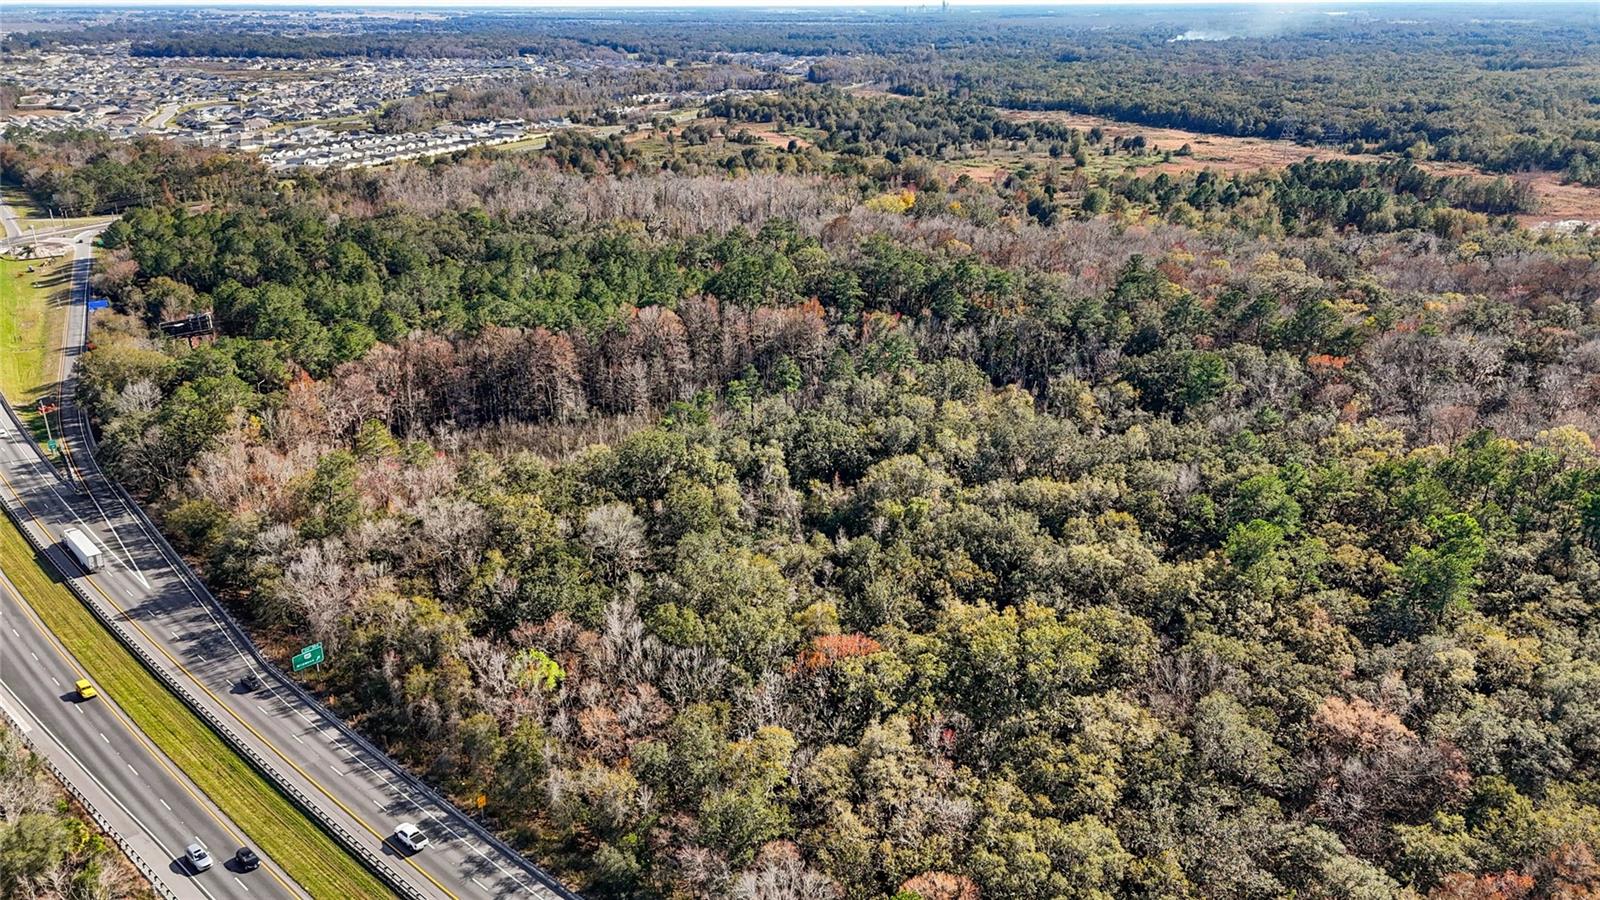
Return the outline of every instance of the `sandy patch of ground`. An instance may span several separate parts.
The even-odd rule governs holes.
[[[792,140],[799,148],[810,148],[814,143],[811,139],[797,134],[777,131],[774,123],[736,122],[731,124],[735,131],[744,131],[768,145],[782,149],[787,148]],[[705,117],[696,119],[685,120],[669,131],[676,136],[680,136],[689,125],[699,125],[704,128],[713,131],[730,124],[724,117]],[[723,138],[717,136],[712,138],[713,145],[725,142]],[[661,137],[660,133],[651,130],[647,136],[652,137]]]
[[[1165,152],[1189,144],[1193,155],[1145,167],[1156,171],[1191,172],[1211,168],[1228,174],[1280,168],[1310,157],[1321,160],[1334,159],[1381,161],[1384,157],[1372,154],[1349,154],[1332,147],[1308,147],[1288,141],[1203,134],[1181,129],[1149,127],[1097,117],[1063,112],[1006,111],[1001,114],[1019,121],[1056,121],[1084,131],[1098,127],[1111,138],[1141,135]],[[1529,225],[1568,220],[1600,221],[1600,189],[1564,183],[1558,173],[1525,173],[1511,177],[1530,184],[1539,200],[1540,210],[1517,217],[1522,224]],[[1437,175],[1496,176],[1462,164],[1420,163],[1423,168]]]
[[[1307,147],[1288,141],[1206,134],[1181,129],[1149,127],[1092,116],[1061,112],[1002,111],[1004,117],[1018,121],[1049,121],[1086,131],[1098,127],[1109,137],[1122,138],[1140,135],[1163,151],[1176,151],[1187,143],[1194,155],[1176,158],[1155,168],[1168,171],[1197,171],[1210,168],[1230,173],[1255,171],[1262,168],[1280,168],[1310,157],[1321,159],[1351,158],[1375,161],[1381,157],[1366,154],[1354,156],[1332,147]]]
[[[1001,110],[999,114],[1015,121],[1053,121],[1086,131],[1096,127],[1112,138],[1140,135],[1162,151],[1176,151],[1187,143],[1192,155],[1133,165],[1139,171],[1197,172],[1209,168],[1231,174],[1282,168],[1310,157],[1318,160],[1345,159],[1374,162],[1386,158],[1375,154],[1349,154],[1338,148],[1305,146],[1290,141],[1209,134],[1174,128],[1159,128],[1069,112]],[[1600,223],[1600,189],[1564,183],[1558,173],[1529,173],[1511,176],[1532,185],[1541,209],[1516,217],[1525,226],[1575,220]],[[976,180],[994,183],[1025,162],[1048,163],[1047,159],[997,153],[976,159],[950,161],[940,167],[952,178],[965,174]],[[1495,176],[1467,165],[1429,162],[1420,165],[1435,175]],[[792,136],[774,132],[771,125],[747,124],[743,126],[775,146],[786,146]],[[861,84],[846,89],[860,96],[901,99],[890,92]],[[811,144],[804,137],[794,137],[801,147]]]
[[[45,107],[33,107],[25,109],[17,109],[0,112],[0,121],[27,117],[42,118],[52,118],[67,115],[68,110]]]
[[[1570,220],[1582,220],[1600,223],[1600,189],[1562,182],[1560,176],[1554,173],[1535,173],[1515,177],[1529,181],[1540,201],[1541,207],[1537,213],[1518,217],[1525,225]]]

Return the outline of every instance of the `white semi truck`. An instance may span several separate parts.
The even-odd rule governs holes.
[[[95,572],[100,569],[104,556],[103,552],[96,542],[88,535],[76,528],[68,528],[63,533],[64,544],[86,572]]]

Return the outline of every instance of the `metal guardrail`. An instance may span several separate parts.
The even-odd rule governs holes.
[[[446,813],[452,821],[517,864],[522,871],[564,900],[584,900],[442,796],[438,790],[400,765],[328,709],[307,690],[264,656],[227,610],[214,597],[119,482],[105,476],[92,456],[98,448],[86,413],[73,401],[71,405],[83,443],[91,457],[89,474],[78,467],[83,489],[93,497],[88,478],[98,478],[107,486],[182,579],[204,597],[239,647],[271,678],[376,761],[430,803]],[[426,897],[384,863],[248,745],[161,666],[72,578],[65,579],[70,590],[174,693],[242,756],[401,896],[411,898]],[[3,504],[31,545],[48,557],[47,547],[40,546],[25,522],[8,501]],[[18,432],[25,437],[30,434],[10,404],[0,397],[0,404]],[[71,479],[41,456],[41,460],[63,484],[72,485]],[[83,309],[85,340],[90,326],[87,307]]]
[[[441,809],[457,824],[513,861],[528,875],[565,900],[583,900],[582,896],[569,889],[442,796],[438,789],[396,762],[327,708],[313,695],[263,654],[225,607],[210,594],[209,590],[119,483],[100,472],[97,462],[92,461],[90,474],[79,467],[80,476],[99,478],[117,497],[174,571],[209,604],[217,619],[229,631],[235,645],[243,650],[255,665],[322,719],[335,727],[346,740],[359,747],[425,800]],[[72,407],[86,447],[91,454],[97,449],[92,430],[83,410],[74,403]]]
[[[299,808],[354,855],[392,890],[401,896],[415,900],[427,900],[427,896],[412,886],[345,828],[326,814],[310,797],[249,745],[151,656],[103,606],[84,591],[76,578],[68,576],[62,579],[69,589],[140,662],[231,747]],[[30,545],[48,559],[51,544],[43,543],[7,497],[2,504]]]
[[[327,708],[301,684],[264,655],[233,618],[210,594],[208,590],[151,522],[146,529],[163,553],[169,555],[168,562],[211,603],[220,620],[236,639],[236,643],[263,672],[294,695],[324,721],[332,725],[346,740],[360,748],[428,802],[450,816],[455,823],[508,857],[533,878],[565,900],[584,900],[581,896],[570,890],[443,797],[435,787],[396,762]],[[138,509],[119,484],[106,477],[106,481],[134,511]]]
[[[87,811],[99,829],[108,835],[139,871],[151,884],[157,895],[167,900],[179,900],[176,894],[161,881],[154,868],[147,864],[132,846],[110,823],[94,805],[29,737],[18,722],[17,733],[20,739],[47,768],[68,793]]]
[[[434,787],[392,759],[323,705],[319,700],[260,651],[231,615],[213,596],[155,525],[146,519],[141,522],[143,531],[151,538],[170,566],[210,604],[218,619],[231,634],[235,643],[262,671],[333,727],[346,739],[359,747],[426,800],[450,816],[454,822],[506,855],[529,875],[566,900],[583,900],[582,896],[573,892],[460,810]],[[143,512],[121,486],[113,480],[96,473],[135,517],[143,519]],[[88,434],[86,421],[82,426]]]

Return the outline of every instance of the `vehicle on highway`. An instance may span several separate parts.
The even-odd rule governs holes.
[[[95,572],[100,569],[104,555],[100,547],[90,536],[76,528],[68,528],[63,531],[63,541],[72,555],[86,572]]]
[[[253,692],[258,691],[262,688],[262,683],[259,677],[254,672],[240,679],[236,684],[239,692]]]
[[[92,699],[97,696],[97,691],[87,679],[78,679],[74,685],[80,700],[87,700]]]
[[[247,847],[241,847],[235,852],[234,859],[241,871],[252,871],[258,868],[261,862],[259,857],[254,851]]]
[[[213,863],[211,856],[202,843],[197,838],[185,848],[186,857],[196,873],[207,871],[212,867]]]
[[[414,823],[406,822],[398,825],[395,831],[396,838],[408,848],[414,852],[422,850],[429,845],[429,839]]]

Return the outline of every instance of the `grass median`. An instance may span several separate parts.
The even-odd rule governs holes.
[[[0,565],[44,623],[134,723],[264,852],[315,898],[393,897],[387,888],[256,771],[142,665],[63,584],[51,561],[34,552],[9,517],[0,513]]]

